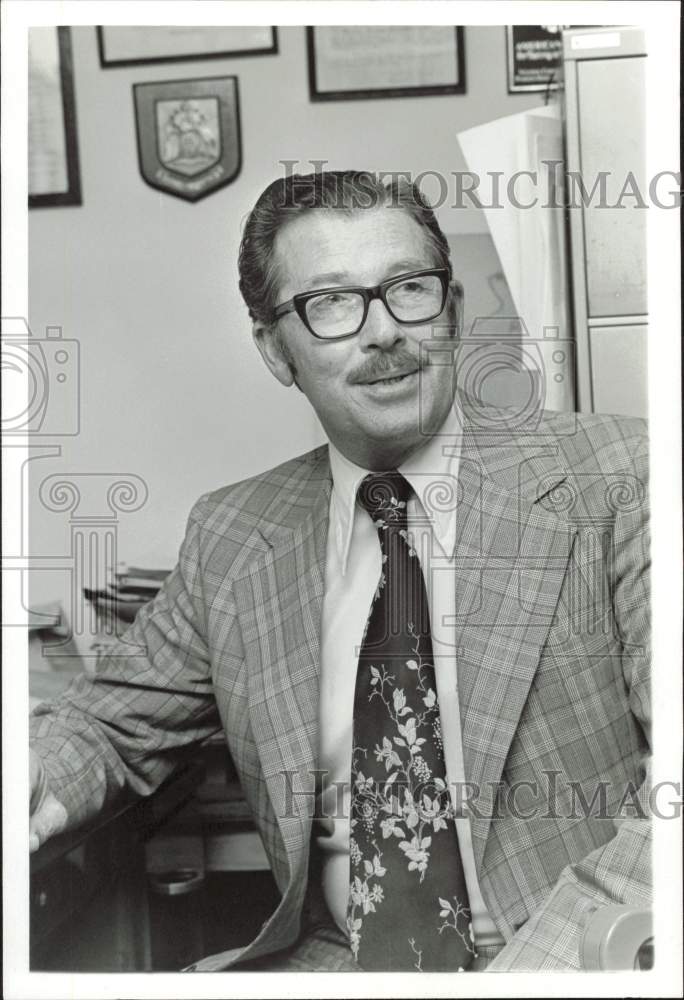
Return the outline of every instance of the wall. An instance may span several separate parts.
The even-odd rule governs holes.
[[[454,137],[458,131],[541,104],[542,94],[507,95],[504,27],[466,27],[466,95],[313,104],[309,101],[304,28],[279,28],[279,55],[121,68],[100,69],[94,27],[71,29],[83,195],[82,207],[34,210],[30,214],[30,323],[36,336],[48,325],[62,325],[65,336],[80,341],[82,368],[81,433],[62,442],[62,456],[33,462],[32,552],[42,554],[66,552],[68,532],[66,515],[48,513],[34,500],[38,484],[48,473],[65,472],[135,473],[146,480],[150,498],[139,512],[121,515],[118,558],[135,564],[172,566],[190,506],[201,492],[252,474],[320,443],[323,435],[303,396],[280,387],[265,369],[251,341],[248,318],[238,292],[236,262],[241,223],[261,190],[282,171],[282,159],[327,159],[331,167],[455,171],[466,169]],[[132,91],[133,82],[225,75],[239,76],[244,168],[234,184],[194,205],[155,191],[143,182],[138,169]],[[444,229],[451,233],[482,233],[487,230],[481,212],[446,207],[438,212]],[[55,574],[36,574],[32,584],[32,602],[58,596],[65,583]]]

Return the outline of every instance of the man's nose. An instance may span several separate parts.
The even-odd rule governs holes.
[[[359,334],[360,346],[364,349],[375,347],[383,349],[391,348],[395,344],[405,339],[405,335],[402,326],[393,318],[380,298],[376,298],[370,302],[367,316],[364,324]]]

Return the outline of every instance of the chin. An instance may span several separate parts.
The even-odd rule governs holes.
[[[385,422],[379,420],[365,430],[368,436],[378,447],[384,445],[393,449],[398,447],[417,448],[422,442],[425,436],[417,419],[415,420],[396,420]]]

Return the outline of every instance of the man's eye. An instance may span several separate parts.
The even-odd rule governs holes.
[[[331,292],[311,300],[308,306],[317,312],[324,312],[349,306],[353,301],[353,296],[343,293]]]
[[[415,279],[415,280],[403,282],[395,287],[395,291],[402,295],[412,295],[421,294],[426,291],[426,282]]]

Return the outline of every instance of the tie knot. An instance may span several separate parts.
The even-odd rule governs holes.
[[[402,474],[396,471],[389,471],[366,476],[359,486],[358,493],[358,500],[360,504],[368,513],[373,521],[382,525],[391,523],[406,525],[407,509],[407,503],[412,493],[412,488]]]

